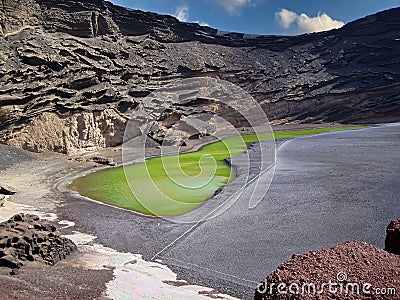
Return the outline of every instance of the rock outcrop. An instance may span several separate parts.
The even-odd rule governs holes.
[[[0,194],[5,195],[13,195],[17,193],[17,189],[13,187],[8,185],[0,184]]]
[[[385,244],[385,250],[391,253],[398,255],[400,255],[400,219],[398,220],[393,220],[389,225],[387,229],[387,232]]]
[[[400,290],[400,220],[393,220],[387,228],[386,244],[385,251],[369,244],[360,242],[349,242],[338,245],[330,249],[314,251],[300,255],[293,255],[292,259],[282,264],[261,283],[255,294],[254,300],[283,299],[393,299],[397,297]]]
[[[239,85],[251,94],[262,106],[270,120],[276,123],[295,122],[372,122],[400,120],[400,46],[400,9],[392,9],[348,24],[341,29],[321,33],[290,37],[276,36],[252,36],[235,33],[222,33],[215,29],[194,24],[182,23],[173,17],[122,8],[102,0],[3,0],[0,5],[0,86],[0,141],[35,152],[50,151],[77,153],[121,143],[126,118],[145,97],[162,85],[184,78],[207,76],[223,79]],[[213,103],[203,103],[204,111],[215,114]]]
[[[63,116],[58,115],[54,112],[45,112],[30,119],[29,122],[18,131],[9,134],[7,144],[34,152],[43,152],[47,151],[58,152],[68,154],[79,154],[86,151],[94,151],[100,148],[111,147],[119,145],[122,143],[127,120],[112,109],[106,109],[102,111],[91,111],[68,114]]]
[[[301,255],[294,255],[292,259],[284,263],[266,279],[267,285],[263,284],[256,293],[255,300],[268,299],[381,299],[394,299],[400,289],[400,257],[366,243],[354,242],[348,242],[327,250],[320,250]]]
[[[61,237],[54,226],[48,223],[40,221],[38,217],[20,214],[15,216],[6,222],[0,224],[0,267],[5,267],[13,269],[18,269],[27,261],[33,261],[49,265],[54,265],[59,261],[66,258],[70,254],[77,249],[74,243],[68,239]]]
[[[87,161],[91,161],[101,165],[115,166],[116,165],[113,158],[109,157],[100,157],[96,156],[87,160]]]

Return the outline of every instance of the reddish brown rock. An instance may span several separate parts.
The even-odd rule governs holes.
[[[375,299],[397,299],[400,288],[400,257],[368,244],[359,242],[348,242],[327,250],[320,250],[301,255],[294,255],[291,260],[284,263],[275,271],[266,278],[267,285],[263,284],[256,293],[255,299]]]
[[[400,219],[398,220],[393,220],[389,225],[387,229],[387,232],[385,244],[385,250],[391,253],[398,255],[400,255]]]

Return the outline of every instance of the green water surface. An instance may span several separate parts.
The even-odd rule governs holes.
[[[213,196],[217,191],[235,178],[235,171],[229,167],[225,160],[239,155],[245,152],[252,143],[259,142],[264,140],[283,139],[332,131],[356,129],[363,127],[341,127],[339,128],[326,128],[280,132],[274,134],[237,136],[228,138],[223,141],[204,146],[201,150],[190,153],[150,159],[144,163],[127,166],[123,167],[112,168],[92,173],[73,182],[69,187],[84,196],[110,205],[134,211],[151,216],[179,216],[196,209]]]

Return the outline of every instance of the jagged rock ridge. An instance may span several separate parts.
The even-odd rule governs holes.
[[[34,261],[48,265],[53,265],[65,258],[77,249],[76,245],[70,240],[61,236],[54,226],[46,222],[40,221],[39,217],[21,214],[17,214],[6,222],[0,223],[0,267],[5,267],[13,269],[19,268],[28,261]]]
[[[270,120],[276,123],[293,122],[372,122],[400,120],[400,46],[400,8],[392,9],[351,23],[340,29],[322,33],[291,37],[271,36],[250,37],[242,34],[232,33],[221,35],[218,30],[196,24],[182,23],[172,17],[122,8],[101,0],[61,0],[56,2],[48,0],[3,0],[0,5],[1,42],[0,47],[0,138],[2,142],[34,151],[57,151],[65,153],[73,153],[120,144],[127,117],[142,99],[160,86],[182,78],[209,76],[236,83],[249,92],[264,108]],[[91,120],[81,127],[78,119]],[[113,128],[111,134],[106,130]]]

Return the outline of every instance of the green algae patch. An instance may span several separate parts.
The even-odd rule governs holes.
[[[236,175],[234,170],[227,164],[226,159],[238,156],[245,152],[252,143],[274,139],[286,139],[294,137],[310,135],[327,132],[365,128],[357,125],[356,127],[324,128],[278,132],[274,134],[236,136],[205,146],[199,151],[183,154],[150,159],[144,163],[98,171],[76,180],[70,185],[71,189],[88,198],[110,205],[151,216],[180,216],[196,209],[209,199],[219,190],[233,180]]]
[[[364,126],[349,126],[347,127],[323,128],[310,129],[302,130],[286,131],[278,132],[277,133],[276,131],[274,135],[276,139],[285,139],[303,136],[319,134],[320,133],[324,133],[338,131],[343,131],[360,129],[367,128]]]

